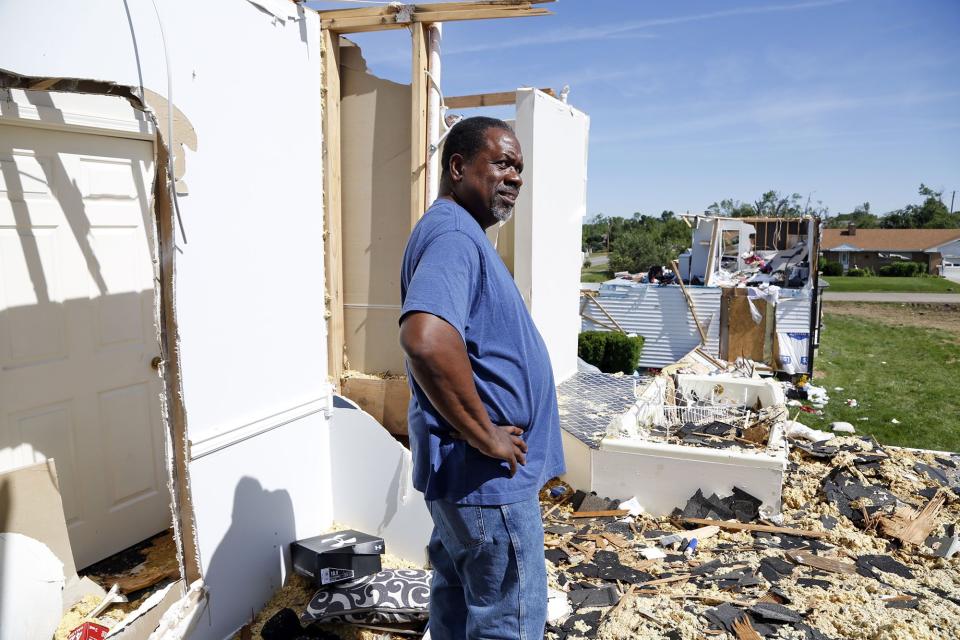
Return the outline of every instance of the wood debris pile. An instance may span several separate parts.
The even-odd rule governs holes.
[[[95,616],[89,615],[96,611],[103,599],[92,595],[85,596],[65,612],[54,636],[54,640],[65,640],[73,629],[88,620],[111,629],[139,607],[149,596],[178,579],[180,574],[172,532],[168,530],[90,566],[80,573],[107,590],[117,584],[119,593],[127,597],[127,601],[113,603]]]
[[[955,525],[960,519],[960,455],[945,455],[882,447],[870,438],[841,437],[793,451],[784,487],[783,513],[775,521],[765,520],[744,491],[726,497],[697,495],[670,517],[623,517],[619,501],[579,494],[555,480],[540,494],[544,508],[545,550],[551,587],[566,592],[572,613],[551,623],[545,636],[551,640],[645,638],[685,639],[719,637],[825,640],[953,637],[960,624],[960,546]],[[576,510],[590,510],[594,517],[578,517]],[[696,548],[684,554],[684,549],[697,536]]]

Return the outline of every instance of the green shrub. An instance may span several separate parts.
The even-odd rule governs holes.
[[[585,361],[597,367],[605,373],[618,373],[631,374],[635,372],[637,367],[644,340],[641,336],[630,337],[618,332],[589,331],[579,334],[578,345],[578,356]]]
[[[825,276],[842,276],[842,266],[840,262],[835,262],[825,261],[822,266],[822,274]]]
[[[847,273],[847,277],[864,277],[868,274],[864,269],[856,268],[850,268]]]
[[[602,362],[606,340],[608,333],[596,331],[588,331],[579,334],[578,343],[578,356],[583,360],[595,366],[599,367]]]
[[[586,259],[583,264],[584,269],[585,268],[589,268],[592,266],[592,262],[590,259]]]
[[[910,261],[896,261],[888,265],[885,265],[879,269],[879,275],[887,277],[912,277],[924,275],[927,271],[926,267],[923,263]]]

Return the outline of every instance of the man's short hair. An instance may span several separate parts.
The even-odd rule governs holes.
[[[455,124],[445,139],[441,160],[443,176],[448,174],[451,156],[458,153],[467,161],[471,160],[486,144],[486,131],[492,128],[501,129],[513,133],[513,128],[503,120],[482,116],[478,116],[464,119]]]

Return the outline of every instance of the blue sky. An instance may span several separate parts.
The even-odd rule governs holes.
[[[587,215],[658,214],[663,210],[699,212],[713,202],[728,197],[751,202],[768,189],[807,195],[840,214],[867,200],[878,214],[916,201],[919,182],[944,190],[947,205],[953,189],[960,190],[960,2],[954,0],[827,0],[642,2],[614,0],[564,0],[543,6],[556,12],[554,16],[444,24],[442,84],[445,95],[511,90],[520,86],[571,87],[569,102],[591,116]],[[354,35],[375,74],[401,82],[410,82],[409,33],[400,31]],[[365,5],[314,1],[315,8],[347,8]],[[490,108],[483,113],[509,118],[511,108]]]

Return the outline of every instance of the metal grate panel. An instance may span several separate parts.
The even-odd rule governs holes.
[[[636,401],[636,386],[648,383],[649,379],[598,373],[579,372],[559,385],[557,389],[561,427],[569,433],[592,448],[597,448],[600,442],[607,433],[607,428],[611,421],[626,412]]]

